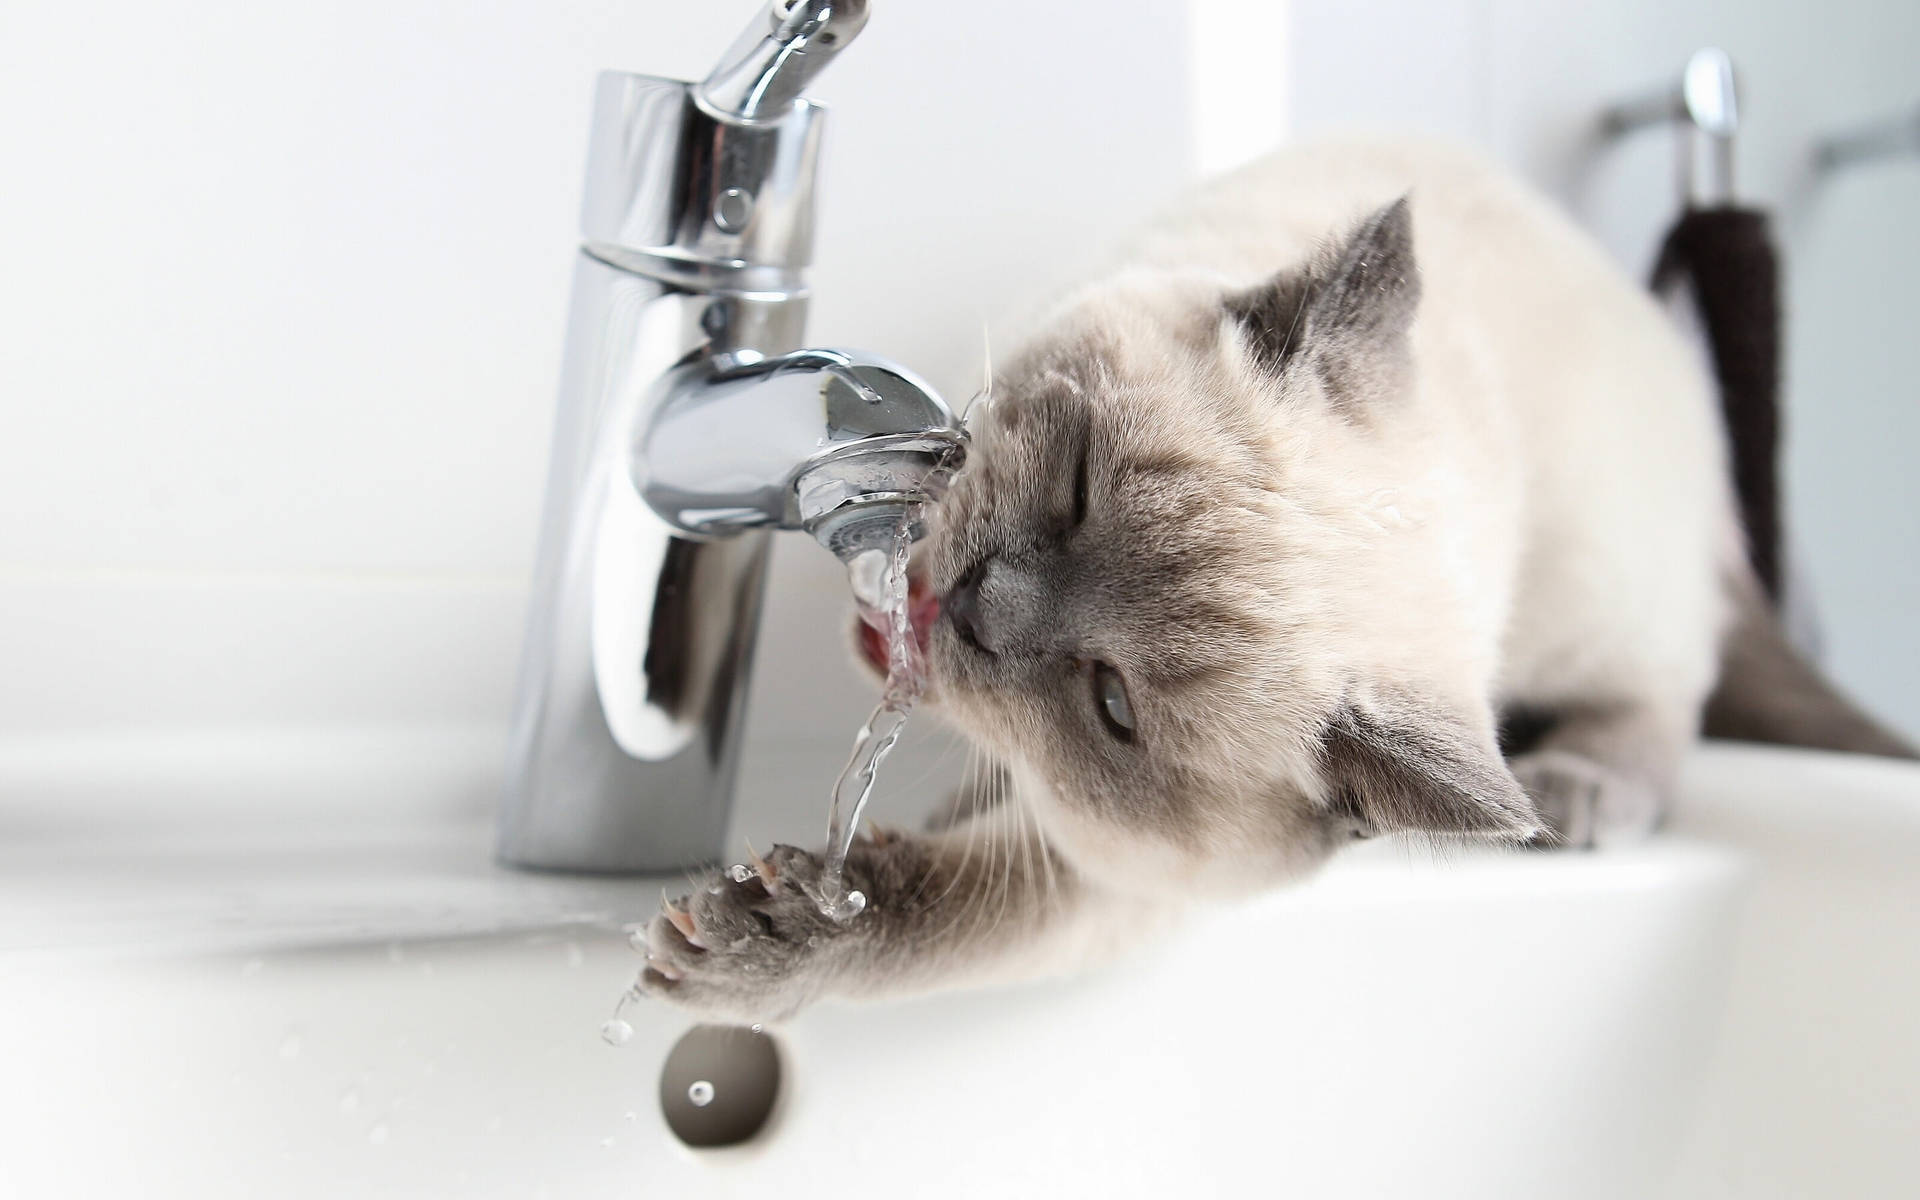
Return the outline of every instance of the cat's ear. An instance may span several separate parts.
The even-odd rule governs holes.
[[[1545,830],[1537,809],[1505,765],[1491,734],[1478,735],[1464,723],[1415,702],[1384,705],[1346,705],[1334,714],[1324,732],[1319,766],[1330,814],[1365,835],[1404,832],[1518,842],[1538,836]]]
[[[1413,244],[1410,204],[1405,195],[1369,215],[1330,253],[1309,266],[1281,272],[1261,285],[1229,296],[1224,306],[1240,327],[1253,358],[1275,374],[1297,356],[1310,355],[1333,384],[1363,384],[1405,364],[1407,335],[1419,303],[1421,285]]]
[[[1414,250],[1409,199],[1404,195],[1370,215],[1342,244],[1330,276],[1308,301],[1308,333],[1315,337],[1338,337],[1380,351],[1404,340],[1419,303],[1421,284]]]
[[[1225,311],[1234,322],[1253,362],[1277,377],[1303,343],[1306,304],[1318,285],[1311,267],[1300,267],[1281,271],[1264,282],[1246,290],[1229,294],[1224,301]]]

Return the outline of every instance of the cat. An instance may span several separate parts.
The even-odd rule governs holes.
[[[916,633],[927,651],[934,709],[1001,765],[927,835],[875,834],[855,844],[846,877],[869,898],[866,913],[842,925],[817,910],[820,856],[788,846],[667,906],[649,927],[644,989],[702,1013],[745,1021],[773,1020],[823,995],[868,996],[1072,968],[1165,923],[1193,901],[1297,880],[1353,839],[1386,834],[1584,848],[1644,837],[1659,821],[1717,680],[1721,723],[1750,736],[1908,754],[1910,750],[1835,698],[1784,646],[1747,569],[1710,379],[1667,315],[1549,202],[1467,151],[1381,141],[1290,148],[1205,188],[1139,236],[1113,269],[1051,311],[994,382],[969,455],[915,556]],[[1740,702],[1740,682],[1767,681],[1769,698]]]

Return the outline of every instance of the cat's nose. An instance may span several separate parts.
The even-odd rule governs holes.
[[[986,653],[991,653],[981,615],[980,586],[985,574],[985,563],[979,563],[968,570],[940,602],[940,611],[950,620],[961,639],[969,645]]]

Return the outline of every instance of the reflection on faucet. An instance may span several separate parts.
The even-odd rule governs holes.
[[[952,414],[929,386],[902,366],[858,351],[804,350],[776,357],[737,356],[697,361],[663,375],[649,407],[653,416],[636,449],[633,476],[652,509],[680,529],[698,536],[758,527],[805,528],[844,559],[866,546],[846,542],[852,511],[882,505],[889,520],[897,520],[899,505],[921,497],[925,483],[939,464],[964,453],[965,439]]]
[[[510,864],[544,869],[625,872],[673,870],[718,858],[726,825],[766,568],[768,530],[803,529],[844,559],[895,534],[904,505],[919,501],[965,450],[959,422],[931,388],[905,368],[858,350],[801,350],[822,109],[797,93],[865,24],[865,4],[844,0],[777,0],[701,86],[608,72],[598,88],[569,335],[500,826],[499,857]]]

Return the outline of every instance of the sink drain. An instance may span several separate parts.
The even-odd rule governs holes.
[[[680,1140],[692,1147],[722,1147],[746,1142],[759,1132],[772,1112],[780,1088],[781,1064],[776,1044],[769,1035],[737,1026],[699,1025],[682,1036],[669,1053],[661,1072],[660,1101],[666,1124]]]

